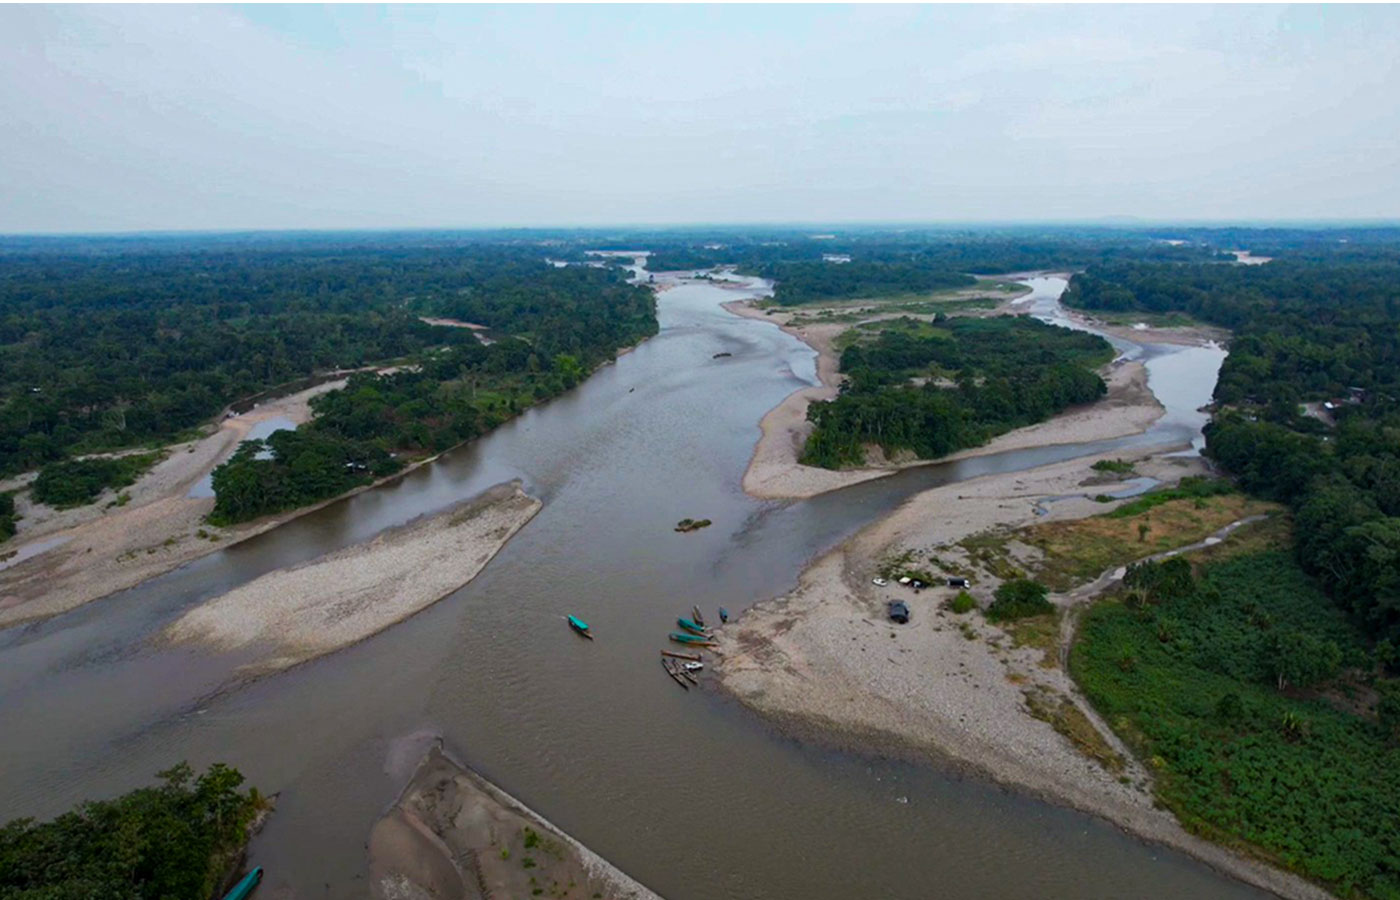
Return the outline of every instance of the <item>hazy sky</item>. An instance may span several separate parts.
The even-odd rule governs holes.
[[[358,7],[4,6],[0,8],[0,232],[33,231],[725,222],[1076,219],[1122,216],[1227,219],[1400,217],[1400,7],[940,7],[772,6]]]

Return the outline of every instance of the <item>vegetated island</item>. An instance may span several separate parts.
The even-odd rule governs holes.
[[[1236,481],[1211,480],[1196,461],[1146,451],[987,477],[923,493],[809,567],[793,592],[747,611],[721,635],[720,682],[748,705],[822,738],[941,759],[952,757],[997,778],[1105,817],[1286,897],[1391,897],[1400,893],[1395,823],[1400,815],[1400,680],[1396,680],[1400,529],[1399,448],[1400,250],[1385,244],[1354,248],[1305,236],[1272,248],[1268,265],[1104,263],[1075,278],[1065,302],[1088,309],[1187,317],[1236,331],[1217,386],[1205,454]],[[915,597],[869,580],[903,573],[937,585],[937,573],[972,579],[970,591],[938,588]],[[1160,488],[1137,498],[1113,499],[1106,485],[1133,472],[1161,481]],[[884,601],[899,596],[915,608],[909,626],[883,623]]]
[[[269,648],[268,655],[250,667],[258,672],[284,668],[358,642],[416,613],[471,581],[507,541],[539,511],[541,502],[525,494],[517,481],[497,486],[472,500],[379,534],[372,539],[294,567],[273,571],[188,611],[165,630],[166,637],[177,642],[199,641],[225,650],[253,645]]]
[[[376,823],[369,838],[370,896],[379,900],[413,897],[579,897],[606,900],[660,900],[653,893],[472,770],[450,759],[438,742],[432,746],[393,807]]]
[[[816,349],[819,387],[798,390],[767,414],[759,425],[761,434],[743,481],[746,493],[768,499],[808,497],[933,459],[954,459],[1025,447],[1113,438],[1143,431],[1164,412],[1146,385],[1146,369],[1137,362],[1114,361],[1111,347],[1097,336],[1049,325],[1016,313],[1015,300],[1029,289],[1003,281],[986,280],[972,288],[916,300],[863,301],[858,304],[814,304],[795,314],[740,301],[725,306],[737,314],[768,319]]]
[[[701,519],[697,520],[689,518],[684,518],[677,523],[673,530],[682,533],[694,531],[710,526],[713,523],[708,519]]]

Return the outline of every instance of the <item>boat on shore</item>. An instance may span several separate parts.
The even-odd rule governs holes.
[[[583,637],[593,640],[594,636],[591,634],[590,627],[587,623],[570,614],[567,618],[569,627]]]
[[[678,643],[697,646],[713,646],[713,640],[706,636],[687,633],[673,632],[669,634],[669,638]]]
[[[692,619],[703,628],[705,624],[703,616],[697,604],[692,607]]]

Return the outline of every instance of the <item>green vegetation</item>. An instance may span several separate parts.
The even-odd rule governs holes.
[[[0,492],[0,542],[7,540],[17,532],[17,516],[14,499],[13,492]]]
[[[1044,585],[1036,581],[1024,578],[1018,578],[1005,582],[998,586],[994,593],[994,599],[988,608],[986,614],[989,620],[995,622],[1003,622],[1035,616],[1046,615],[1055,612],[1055,607],[1046,599],[1047,589]]]
[[[1223,409],[1206,429],[1207,453],[1231,473],[1246,490],[1291,505],[1297,514],[1297,559],[1372,638],[1400,642],[1400,382],[1400,252],[1393,232],[1378,232],[1341,242],[1289,236],[1280,252],[1292,254],[1263,266],[1115,264],[1092,267],[1074,280],[1065,302],[1093,310],[1178,310],[1236,331],[1214,395]],[[1298,412],[1301,400],[1338,400],[1336,431]]]
[[[32,486],[32,495],[35,501],[60,509],[90,504],[107,488],[121,488],[131,485],[162,457],[159,452],[113,457],[101,457],[50,463],[42,468]]]
[[[948,603],[949,609],[956,614],[965,614],[975,608],[975,600],[967,590],[961,590]]]
[[[1245,846],[1286,867],[1327,884],[1343,896],[1400,897],[1400,831],[1400,743],[1367,685],[1379,657],[1369,651],[1364,637],[1322,593],[1285,550],[1242,543],[1234,556],[1208,551],[1198,579],[1183,559],[1136,568],[1122,594],[1096,605],[1084,616],[1070,659],[1072,673],[1108,722],[1155,771],[1158,796],[1191,830],[1228,844]],[[1376,682],[1381,697],[1393,682]]]
[[[1099,763],[1105,769],[1114,773],[1122,772],[1125,766],[1125,760],[1108,742],[1080,708],[1069,698],[1055,692],[1039,688],[1024,690],[1028,711],[1035,717],[1050,724],[1056,731],[1068,739],[1080,752]]]
[[[1107,392],[1104,383],[1091,369],[1111,358],[1113,349],[1099,337],[1056,327],[1026,317],[940,319],[931,324],[907,319],[885,322],[871,340],[854,343],[842,351],[841,368],[850,378],[835,401],[811,404],[807,417],[816,425],[803,451],[803,463],[831,468],[864,463],[866,443],[878,445],[888,454],[906,451],[926,460],[981,443],[1012,428],[1037,422],[1072,405],[1094,401]]]
[[[1115,518],[1129,518],[1138,516],[1158,506],[1184,499],[1199,500],[1234,493],[1237,489],[1228,481],[1197,476],[1187,476],[1180,481],[1176,487],[1151,491],[1129,501],[1106,515]],[[1198,504],[1198,508],[1206,508],[1205,504]]]
[[[1106,460],[1099,460],[1092,464],[1092,468],[1097,471],[1106,472],[1117,474],[1135,474],[1135,466],[1133,462],[1120,459]]]
[[[707,527],[712,524],[711,520],[707,519],[696,520],[688,518],[684,518],[677,523],[673,530],[679,532],[688,532],[698,530]]]
[[[189,766],[183,763],[161,774],[162,784],[136,790],[111,800],[88,803],[45,824],[19,818],[0,827],[0,896],[9,900],[63,900],[85,898],[140,900],[147,898],[210,898],[243,850],[253,818],[264,805],[256,790],[238,791],[244,779],[236,770],[217,763],[196,778]]]

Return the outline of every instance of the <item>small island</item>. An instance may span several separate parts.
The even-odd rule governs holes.
[[[697,520],[689,518],[684,518],[678,522],[674,529],[675,531],[684,533],[698,530],[707,527],[713,523],[708,519],[701,519]]]

